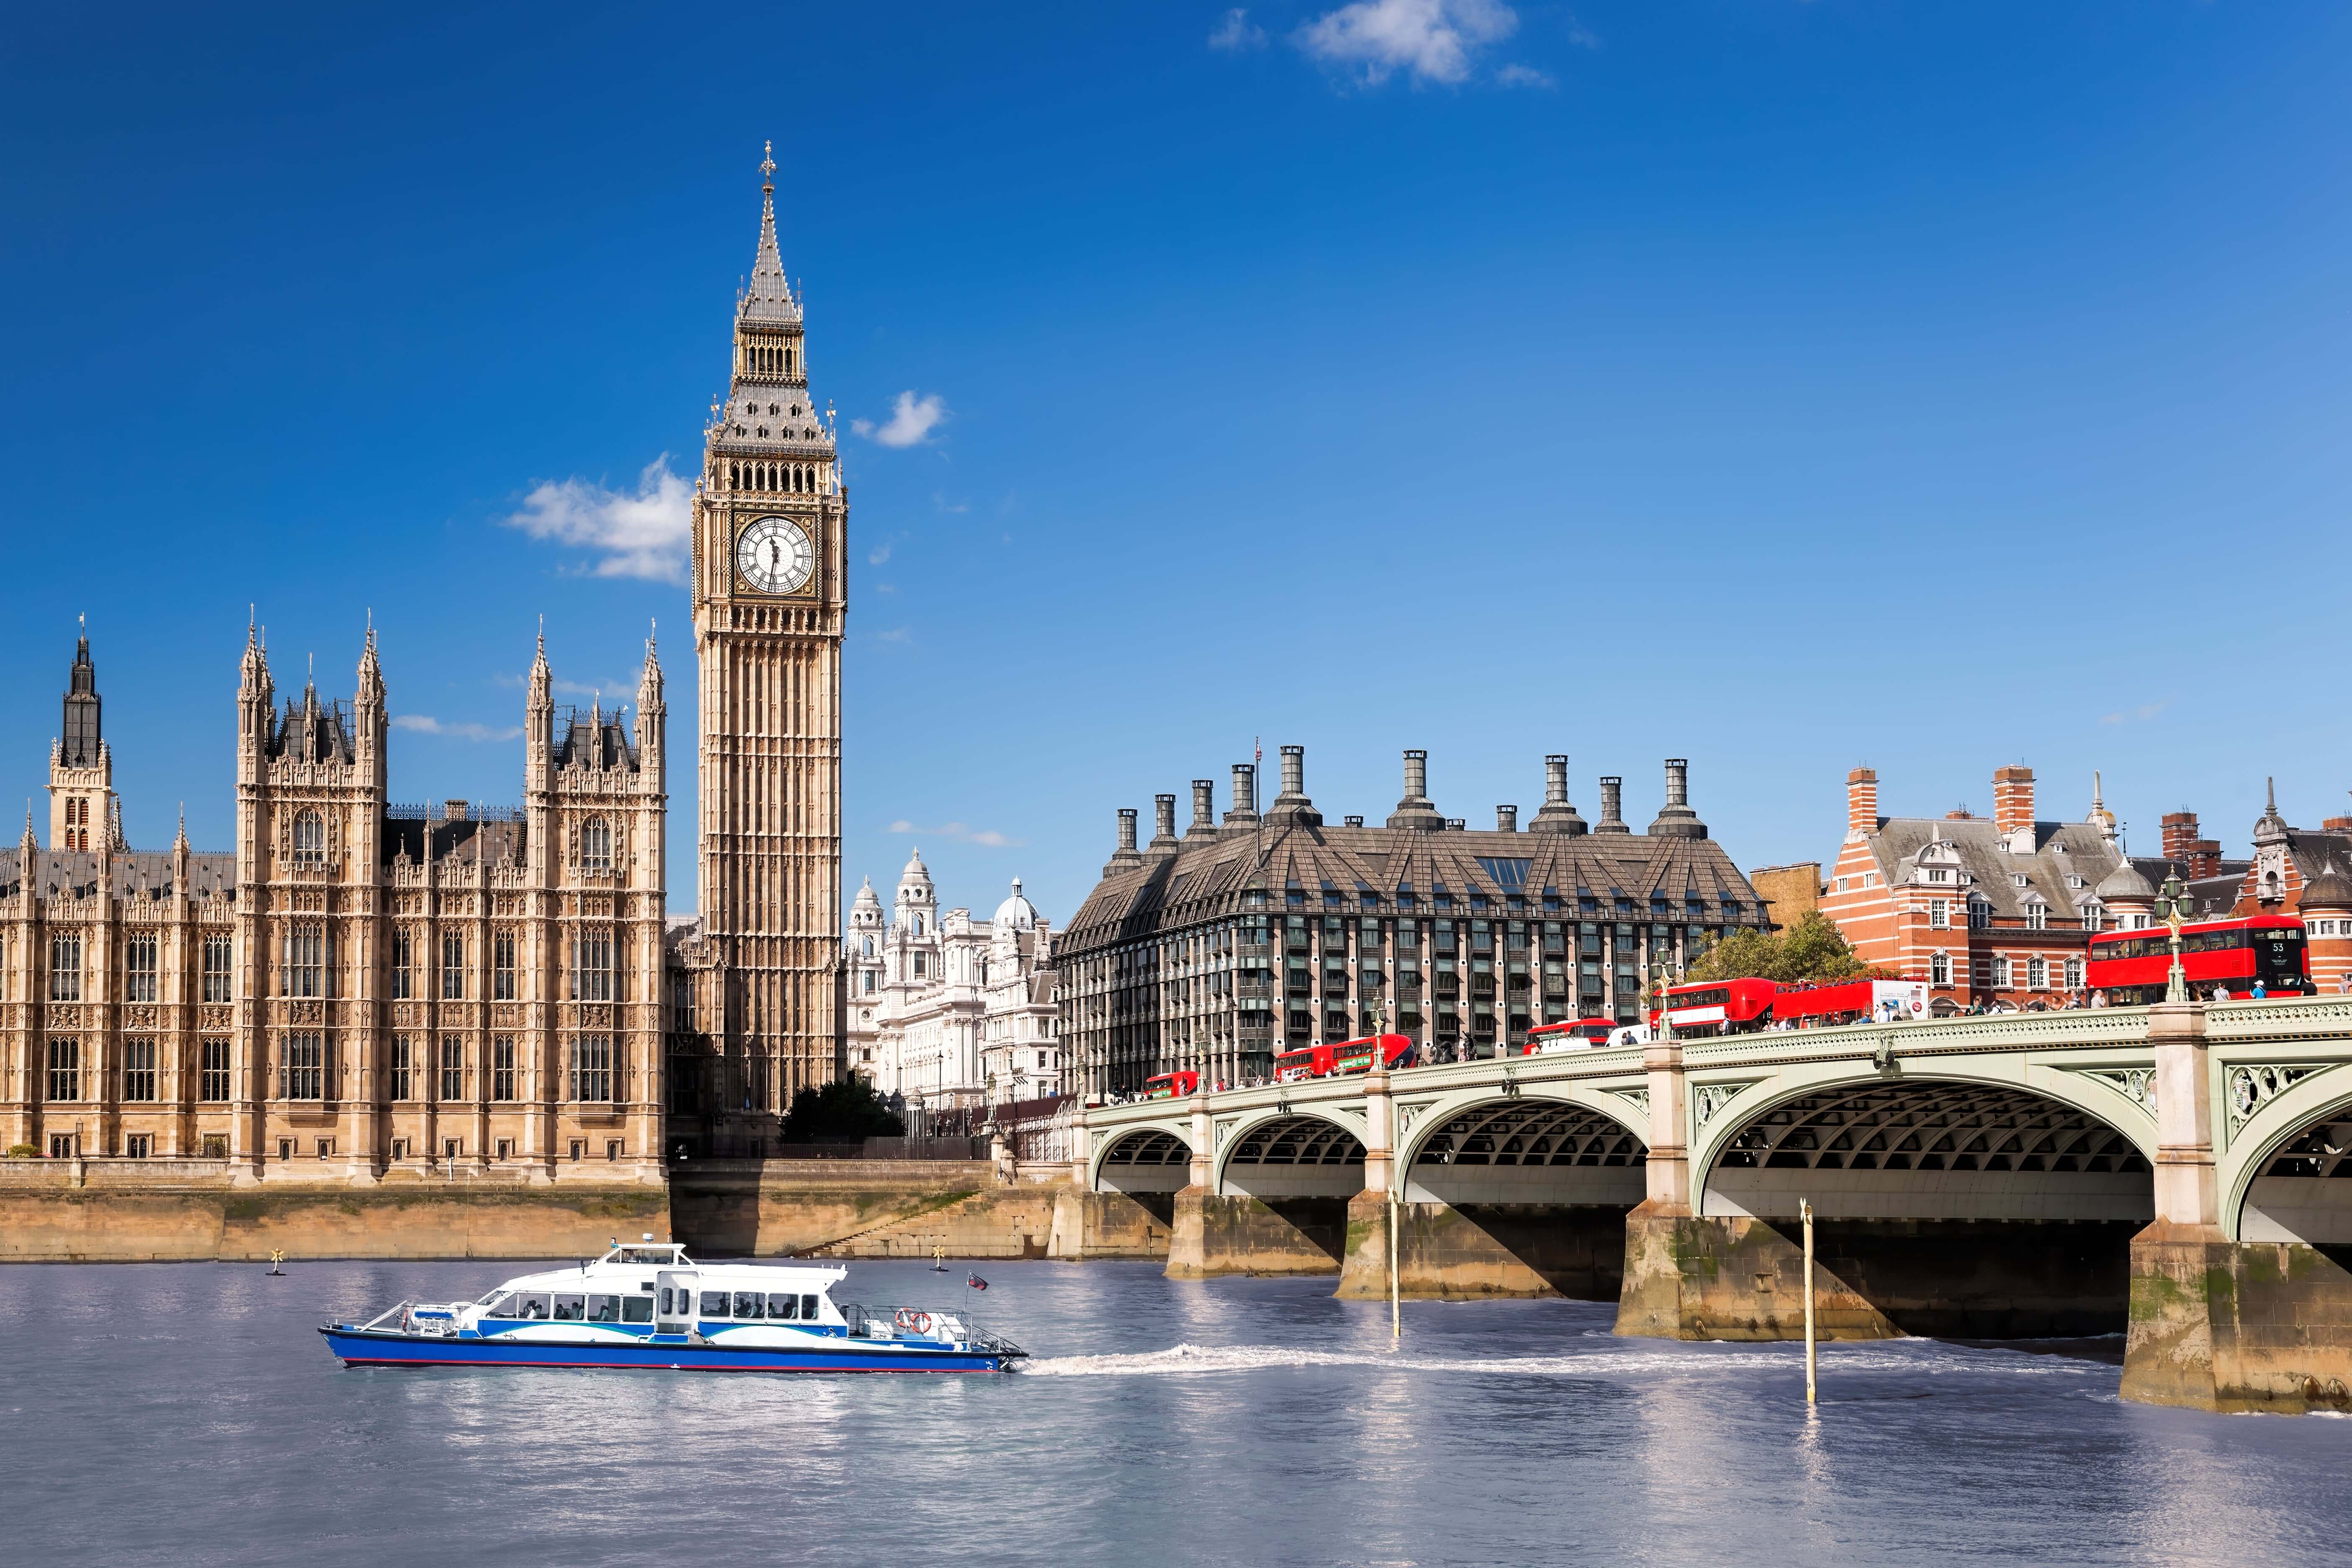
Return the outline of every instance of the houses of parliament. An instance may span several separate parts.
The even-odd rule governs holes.
[[[840,655],[845,607],[847,511],[830,414],[820,416],[809,388],[802,305],[780,262],[769,162],[753,274],[736,302],[730,392],[712,410],[692,514],[691,591],[698,659],[698,915],[666,916],[667,710],[662,670],[650,637],[632,707],[558,706],[543,634],[528,680],[520,804],[396,804],[387,793],[387,680],[373,626],[366,631],[349,695],[280,692],[259,629],[248,626],[236,701],[236,844],[225,853],[192,849],[184,825],[168,850],[134,850],[125,842],[90,641],[77,645],[49,761],[47,847],[29,815],[19,844],[0,853],[0,1145],[23,1154],[226,1160],[238,1180],[378,1182],[413,1176],[658,1182],[668,1155],[756,1148],[798,1089],[832,1080],[840,1055]]]

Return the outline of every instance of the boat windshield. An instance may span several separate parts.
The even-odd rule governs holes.
[[[673,1244],[657,1246],[635,1246],[617,1247],[607,1254],[604,1261],[635,1265],[664,1266],[684,1265],[687,1261],[682,1246]]]

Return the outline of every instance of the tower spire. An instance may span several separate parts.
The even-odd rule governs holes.
[[[775,221],[772,145],[770,142],[761,169],[762,175],[762,217],[754,267],[739,306],[739,318],[748,321],[798,323],[802,310],[782,267]]]

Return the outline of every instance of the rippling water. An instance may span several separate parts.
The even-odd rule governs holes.
[[[308,1263],[278,1279],[242,1266],[18,1267],[0,1271],[0,1401],[10,1442],[0,1481],[0,1539],[16,1563],[651,1563],[702,1568],[814,1558],[835,1563],[1418,1563],[1573,1562],[2300,1563],[2345,1561],[2344,1485],[2352,1469],[2352,1421],[2198,1415],[2120,1403],[2115,1341],[2049,1353],[1917,1340],[1824,1348],[1820,1412],[1803,1407],[1801,1349],[1614,1339],[1608,1307],[1580,1302],[1406,1303],[1402,1351],[1391,1351],[1386,1306],[1333,1301],[1329,1280],[1170,1282],[1147,1265],[985,1265],[984,1319],[1038,1357],[1014,1377],[727,1377],[603,1372],[342,1371],[311,1328],[407,1297],[473,1297],[524,1265]],[[935,1303],[966,1292],[919,1264],[854,1264],[843,1299]]]

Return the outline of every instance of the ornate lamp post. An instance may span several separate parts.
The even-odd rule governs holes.
[[[2183,925],[2193,911],[2192,900],[2176,871],[2168,876],[2154,902],[2153,910],[2168,927],[2171,960],[2168,974],[2166,1002],[2181,1003],[2189,1000],[2182,958],[2181,932]]]
[[[1665,990],[1669,981],[1667,962],[1662,951],[1654,950],[1650,962],[1649,1005],[1657,1011],[1659,1021],[1658,1031],[1653,1037],[1664,1040],[1675,1039],[1671,1017],[1666,1006]]]

